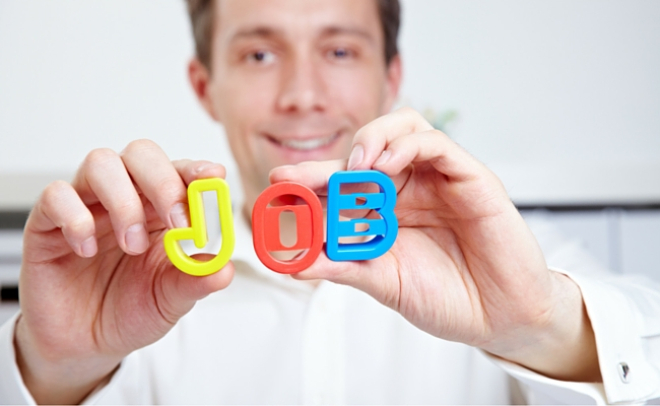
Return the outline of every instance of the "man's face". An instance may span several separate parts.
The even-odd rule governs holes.
[[[399,78],[399,60],[395,61],[396,73],[385,65],[383,37],[376,1],[334,0],[221,0],[216,4],[210,76],[205,91],[208,101],[206,106],[214,118],[223,124],[233,153],[239,167],[246,194],[259,193],[268,185],[268,173],[274,167],[311,160],[326,160],[347,157],[350,152],[352,137],[359,128],[389,110],[398,90]]]

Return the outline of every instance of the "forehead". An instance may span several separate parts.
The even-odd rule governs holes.
[[[228,43],[243,33],[261,30],[274,33],[285,38],[296,39],[319,36],[329,32],[351,32],[369,36],[371,40],[379,43],[383,41],[378,10],[376,0],[217,0],[215,15],[214,39],[223,43]]]

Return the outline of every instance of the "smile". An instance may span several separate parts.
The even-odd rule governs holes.
[[[307,151],[317,149],[325,146],[330,144],[334,141],[340,136],[338,132],[326,137],[313,138],[305,139],[296,139],[292,138],[279,140],[270,136],[268,138],[275,143],[283,147],[290,149],[302,151]]]

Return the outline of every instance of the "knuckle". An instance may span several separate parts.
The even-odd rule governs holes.
[[[62,228],[67,234],[72,235],[84,235],[88,234],[93,227],[93,217],[88,213],[81,213],[75,216],[77,217],[71,219],[64,224]]]
[[[108,148],[100,148],[92,150],[85,159],[83,166],[88,168],[93,167],[106,165],[109,162],[118,158],[118,156],[116,152]]]
[[[437,129],[433,129],[428,132],[429,134],[429,138],[430,138],[436,141],[451,141],[451,139],[443,132]]]
[[[432,127],[426,118],[419,112],[413,108],[409,106],[404,106],[399,111],[404,119],[407,121],[418,123],[424,123],[423,127],[427,127],[432,128]]]
[[[44,190],[43,195],[46,198],[51,198],[67,190],[70,186],[68,183],[62,180],[56,180],[47,185]]]
[[[405,106],[401,108],[397,111],[402,115],[408,118],[421,117],[421,116],[416,110],[409,106]]]
[[[129,143],[122,153],[124,155],[138,153],[146,151],[159,149],[158,145],[154,141],[147,139],[139,139],[133,141]]]
[[[129,216],[136,212],[142,211],[143,207],[141,201],[137,198],[130,198],[117,201],[109,210],[114,212],[122,216]]]
[[[369,125],[367,124],[368,125],[362,127],[358,129],[354,136],[353,140],[353,144],[360,143],[366,139],[367,138]]]
[[[66,182],[61,180],[57,180],[47,185],[43,192],[41,197],[42,203],[48,207],[52,207],[57,201],[61,199],[63,195],[67,193],[67,191],[72,187]]]
[[[164,178],[157,182],[155,186],[159,197],[163,202],[168,202],[181,200],[182,196],[185,196],[185,191],[180,181],[166,178]]]

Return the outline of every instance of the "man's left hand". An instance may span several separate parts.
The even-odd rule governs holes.
[[[338,170],[375,169],[391,176],[398,194],[395,212],[399,221],[399,234],[393,247],[384,255],[373,260],[352,262],[332,262],[322,253],[311,267],[295,275],[299,279],[324,279],[358,288],[400,313],[415,326],[439,338],[466,343],[554,378],[577,381],[601,381],[593,331],[578,286],[566,276],[549,270],[537,241],[510,200],[500,180],[487,168],[441,132],[435,129],[414,110],[404,108],[375,120],[358,131],[353,140],[353,151],[349,160],[310,162],[273,169],[270,182],[292,181],[303,184],[323,195],[330,175]]]

